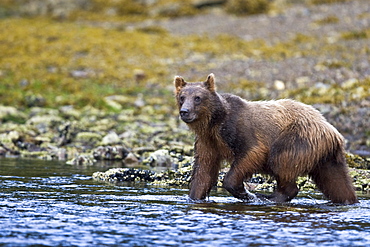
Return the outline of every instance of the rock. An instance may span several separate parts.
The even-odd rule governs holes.
[[[65,148],[59,148],[50,144],[48,144],[46,148],[47,152],[48,150],[49,155],[52,159],[65,160],[67,157],[67,149]]]
[[[275,80],[274,83],[274,88],[279,91],[284,90],[285,88],[285,84],[284,82],[279,80]]]
[[[40,107],[45,106],[46,102],[45,98],[42,95],[38,94],[36,95],[27,95],[25,98],[26,105],[29,107],[36,107],[34,106]]]
[[[228,1],[226,0],[195,0],[191,2],[194,7],[199,9],[207,7],[213,7],[220,6],[226,3]]]
[[[11,141],[14,142],[18,140],[20,137],[20,135],[18,131],[11,131],[7,134],[7,138]]]
[[[55,18],[65,18],[72,14],[75,10],[84,9],[88,8],[91,4],[89,0],[33,0],[31,1],[21,1],[24,2],[21,6],[21,12],[26,15],[34,16],[39,15],[47,16],[51,16]]]
[[[307,87],[308,84],[309,86],[310,78],[306,76],[300,76],[302,77],[297,77],[295,80],[296,83],[298,87]]]
[[[16,131],[11,131],[8,133],[4,133],[0,134],[0,145],[5,151],[5,153],[11,154],[15,154],[15,155],[19,154],[19,149],[15,144],[16,140],[18,140],[19,136],[18,132]]]
[[[143,96],[142,92],[141,94],[140,92],[137,96],[137,98],[134,102],[135,107],[140,108],[144,107],[145,106],[145,102]]]
[[[111,95],[104,98],[107,100],[109,100],[114,101],[121,104],[126,104],[131,102],[131,98],[123,95]]]
[[[343,82],[342,87],[344,89],[350,89],[356,86],[358,83],[359,82],[358,79],[354,78],[350,78],[352,79],[349,79]]]
[[[135,82],[138,83],[142,81],[147,77],[145,71],[141,69],[136,69],[135,68],[134,73]]]
[[[370,158],[365,158],[358,155],[353,154],[349,153],[346,153],[346,160],[349,167],[360,169],[370,169]]]
[[[132,168],[112,168],[105,172],[97,172],[93,173],[92,178],[112,182],[128,182],[139,181],[152,182],[157,179],[159,179],[155,176],[155,172],[149,170],[145,170]]]
[[[65,122],[59,126],[58,127],[58,132],[59,136],[57,137],[55,137],[55,142],[56,142],[58,146],[63,146],[72,142],[72,141],[79,132],[77,125],[77,122],[72,122],[69,121]]]
[[[152,16],[167,16],[172,17],[179,16],[181,11],[182,5],[178,3],[168,3],[155,8],[152,8],[149,13]]]
[[[257,14],[264,13],[268,11],[270,7],[270,1],[266,0],[228,0],[226,4],[226,10],[230,13],[241,15],[252,14]]]
[[[56,151],[56,155],[58,158],[58,160],[65,160],[67,157],[67,150],[64,148],[58,148]]]
[[[75,78],[87,78],[91,76],[92,74],[92,72],[88,70],[74,70],[70,72],[70,75]]]
[[[73,165],[94,165],[92,164],[96,161],[91,158],[85,155],[78,155],[78,156],[69,161],[66,162],[66,164]]]
[[[357,169],[350,168],[350,175],[353,179],[354,181],[354,185],[357,191],[361,191],[364,193],[369,193],[370,191],[370,174],[369,170]]]
[[[27,116],[23,113],[19,111],[14,107],[8,106],[1,106],[0,104],[0,122],[11,121],[20,122],[24,122]]]
[[[168,150],[161,149],[152,153],[152,154],[143,162],[153,167],[171,167],[173,163],[171,155],[170,155]]]
[[[113,127],[117,125],[117,122],[112,120],[110,117],[104,117],[104,118],[97,121],[92,125],[90,126],[88,126],[90,131],[99,132],[99,133],[103,132],[107,132],[115,128]],[[89,123],[85,123],[88,125],[89,125]],[[91,118],[93,118],[92,116]]]
[[[157,173],[153,171],[149,170],[145,170],[133,168],[112,168],[104,172],[96,172],[91,176],[95,179],[114,183],[119,182],[147,182],[155,184],[183,186],[187,186],[190,180],[191,174],[191,167],[188,167],[176,170],[168,170],[164,172]]]
[[[1,146],[0,147],[0,156],[5,156],[7,154],[7,150]]]
[[[50,143],[51,141],[51,139],[49,137],[45,136],[37,136],[34,138],[34,142],[39,145],[40,145],[44,143]]]
[[[128,156],[129,152],[124,146],[99,146],[93,150],[93,155],[94,159],[99,160],[123,160]]]
[[[121,110],[122,108],[121,104],[120,104],[115,101],[105,98],[105,102],[108,106],[117,111]]]
[[[21,157],[31,158],[35,158],[42,159],[51,160],[52,158],[48,151],[44,150],[33,151],[31,152],[26,150],[22,150],[21,152],[20,150]]]
[[[102,145],[108,145],[117,144],[121,143],[121,140],[118,135],[114,132],[110,132],[110,133],[103,137],[102,141]]]
[[[29,112],[30,117],[39,116],[47,116],[45,115],[54,116],[59,116],[59,111],[56,109],[41,107],[32,107],[30,110],[30,114]]]
[[[81,115],[81,112],[75,109],[74,108],[73,106],[69,105],[65,106],[63,106],[59,108],[59,110],[64,117],[75,119],[79,119]]]
[[[79,133],[78,133],[75,139],[76,141],[84,143],[89,143],[93,142],[95,143],[100,141],[102,137],[101,136],[100,134],[92,132],[81,132]]]
[[[49,129],[50,128],[56,125],[61,123],[63,120],[61,117],[52,115],[44,115],[40,116],[35,116],[30,118],[26,123],[28,125],[33,126],[37,129],[39,133],[46,133]]]
[[[130,152],[123,161],[126,165],[131,166],[137,165],[139,164],[139,160],[138,159],[134,154]]]
[[[114,168],[110,169],[105,172],[95,172],[92,178],[114,183],[119,182],[147,182],[150,184],[156,184],[172,186],[188,186],[191,179],[192,167],[193,166],[189,165],[175,170],[169,169],[163,172],[155,172],[150,170],[146,170],[131,168]],[[276,181],[269,178],[269,176],[262,176],[259,174],[254,174],[252,178],[245,184],[248,189],[258,191],[273,192],[276,185]],[[370,191],[370,171],[365,170],[350,168],[350,176],[353,177],[356,190],[361,191]],[[306,176],[304,177],[299,177],[297,181],[298,185],[301,190],[309,191],[316,190],[317,186]],[[219,173],[217,185],[219,187],[223,186],[222,182],[228,169],[224,169]]]

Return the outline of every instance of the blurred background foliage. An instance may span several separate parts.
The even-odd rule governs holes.
[[[172,87],[171,79],[175,73],[189,68],[181,62],[193,54],[202,53],[212,57],[236,53],[241,49],[248,51],[252,47],[263,45],[259,42],[251,44],[230,36],[222,36],[215,39],[199,36],[176,37],[170,35],[162,28],[150,25],[139,28],[130,28],[131,24],[149,19],[173,18],[201,13],[208,1],[151,0],[144,1],[126,0],[3,0],[0,4],[0,78],[1,82],[0,87],[1,104],[26,107],[39,106],[57,107],[63,105],[72,105],[79,107],[90,105],[101,108],[109,108],[103,97],[115,94],[135,95],[139,92],[167,98],[171,97]],[[248,1],[250,9],[245,12],[255,13],[266,11],[269,3],[265,0],[257,1]],[[234,8],[232,4],[228,4],[224,1],[209,1],[211,5],[227,4],[229,10]],[[229,1],[238,6],[244,1]]]
[[[217,58],[261,58],[276,60],[301,55],[308,51],[301,46],[315,42],[310,36],[298,35],[289,41],[268,45],[264,40],[254,39],[249,41],[230,35],[219,35],[212,37],[205,35],[172,35],[163,28],[155,24],[155,20],[167,20],[173,18],[203,14],[215,6],[230,14],[241,15],[276,12],[288,5],[300,1],[296,0],[212,0],[206,1],[184,0],[17,0],[1,0],[0,5],[0,104],[22,107],[42,106],[55,107],[70,105],[80,108],[89,105],[103,109],[112,109],[111,105],[106,102],[105,97],[118,94],[127,96],[127,101],[119,102],[123,105],[131,106],[138,93],[167,100],[172,97],[172,79],[174,75],[193,70],[197,67],[205,71],[211,70],[214,65],[208,61]],[[229,86],[258,91],[261,86],[260,82],[239,81]],[[313,92],[307,96],[307,89],[286,91],[284,96],[301,95],[301,99],[307,102],[318,93]],[[342,39],[370,38],[369,30],[355,32],[344,33]],[[346,0],[327,0],[323,1],[301,0],[302,3],[311,4],[342,2]],[[333,23],[339,21],[334,18],[321,21]],[[258,99],[264,98],[263,94],[257,93],[253,98]],[[332,102],[333,96],[328,96],[326,101]],[[313,49],[312,53],[321,52]],[[326,49],[334,49],[328,45]]]

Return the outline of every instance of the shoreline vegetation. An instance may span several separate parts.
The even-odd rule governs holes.
[[[0,122],[0,157],[15,157],[63,160],[72,165],[88,165],[97,162],[113,164],[118,167],[103,173],[94,173],[94,178],[112,182],[133,181],[186,186],[190,176],[194,137],[178,119],[173,94],[172,78],[179,74],[193,81],[203,80],[202,75],[214,72],[221,92],[231,92],[249,100],[265,100],[281,98],[291,98],[315,106],[347,139],[347,159],[357,191],[370,191],[370,63],[370,9],[367,0],[275,0],[183,1],[87,0],[65,1],[58,0],[26,1],[3,0],[0,4]],[[269,190],[273,187],[268,178],[256,174],[248,185],[253,190]],[[308,178],[300,178],[301,189],[313,188]],[[220,174],[220,182],[227,167]]]

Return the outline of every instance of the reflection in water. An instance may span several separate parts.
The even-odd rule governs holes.
[[[200,203],[192,203],[187,200],[187,189],[149,186],[135,184],[115,186],[92,180],[90,176],[94,171],[108,169],[94,166],[82,168],[54,162],[0,159],[0,174],[0,219],[1,223],[0,243],[11,246],[44,245],[52,246],[61,245],[89,246],[97,245],[144,246],[299,246],[370,246],[370,200],[360,197],[362,203],[352,206],[335,206],[323,200],[307,198],[298,198],[287,204],[263,203],[244,203],[220,191],[215,192],[208,202]]]

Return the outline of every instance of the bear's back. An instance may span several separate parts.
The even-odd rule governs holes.
[[[242,98],[236,95],[226,93],[224,94],[220,94],[223,99],[227,102],[229,111],[232,114],[242,114],[251,119],[258,122],[263,121],[270,119],[280,122],[282,121],[281,125],[286,125],[294,121],[300,120],[321,122],[322,121],[326,121],[320,112],[311,106],[306,104],[289,99],[284,99],[265,101],[249,101]]]
[[[323,134],[322,131],[326,132],[330,132],[341,139],[341,136],[337,130],[330,124],[326,120],[319,111],[309,105],[289,99],[285,99],[265,101],[248,101],[243,99],[238,96],[230,94],[220,94],[223,99],[227,102],[228,116],[225,120],[227,122],[231,119],[239,119],[237,128],[240,130],[245,129],[253,130],[272,142],[279,134],[279,133],[293,126],[300,126],[304,131],[298,134],[307,135],[311,135],[310,131],[321,130],[319,133]],[[235,125],[236,121],[230,121]]]

